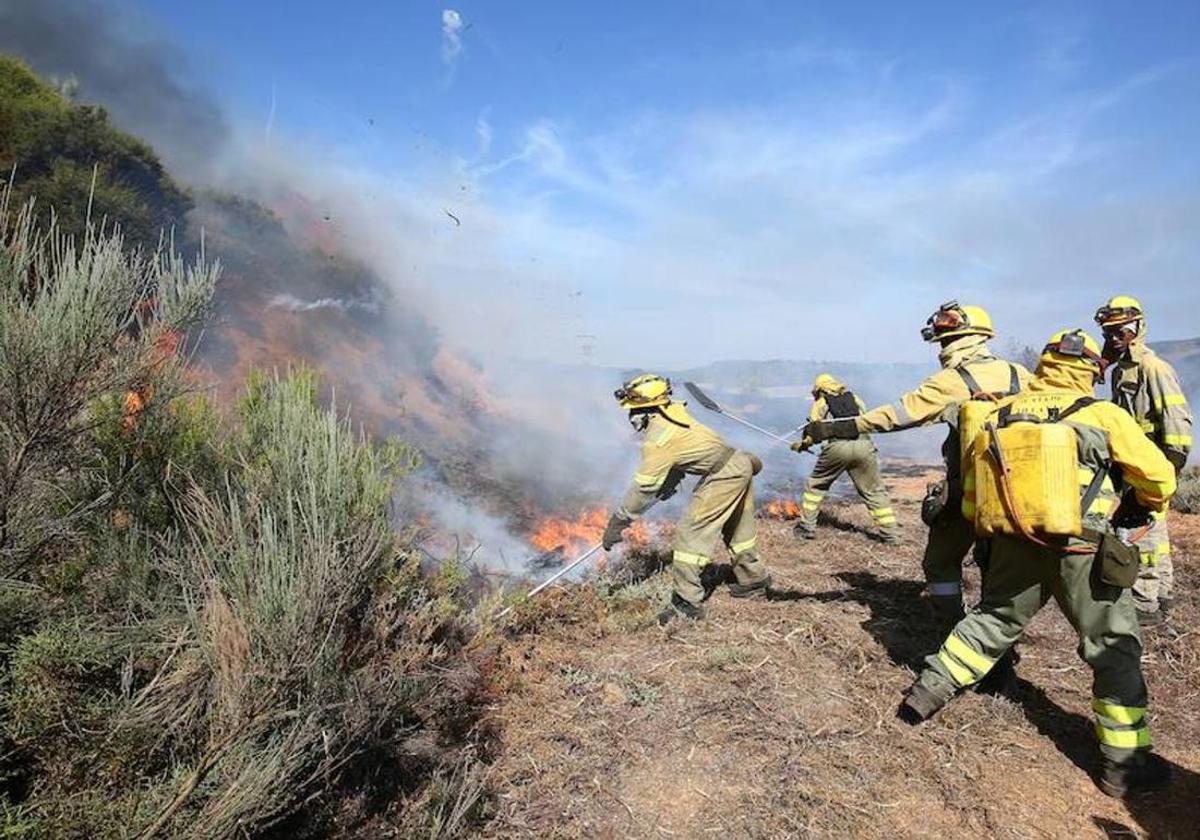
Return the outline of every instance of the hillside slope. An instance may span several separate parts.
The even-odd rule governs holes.
[[[499,793],[489,837],[655,837],[1150,838],[1176,840],[1196,837],[1195,807],[1200,798],[1200,725],[1191,706],[1200,691],[1200,649],[1190,632],[1200,617],[1194,578],[1184,573],[1174,628],[1148,634],[1145,657],[1155,743],[1176,768],[1170,791],[1123,803],[1102,796],[1088,776],[1098,761],[1090,714],[1090,674],[1075,652],[1074,634],[1052,604],[1042,611],[1021,646],[1020,695],[1010,700],[967,693],[931,722],[914,729],[896,720],[895,709],[922,657],[937,646],[921,596],[920,552],[924,541],[914,499],[920,480],[906,480],[899,510],[908,535],[898,549],[871,542],[860,531],[868,518],[860,506],[830,506],[834,516],[815,543],[794,541],[787,522],[764,519],[762,542],[787,601],[738,603],[719,590],[710,599],[708,621],[663,630],[651,624],[652,610],[639,596],[663,587],[658,578],[610,594],[597,588],[554,593],[523,617],[529,632],[511,641],[506,648],[506,702],[498,708],[505,747],[491,774]],[[1200,548],[1200,518],[1175,516],[1176,544],[1184,557]]]

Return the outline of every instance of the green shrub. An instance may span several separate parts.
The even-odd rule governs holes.
[[[420,461],[402,441],[368,441],[337,409],[318,406],[318,382],[311,372],[252,377],[233,424],[188,391],[187,376],[160,339],[197,323],[210,298],[217,271],[163,254],[145,258],[126,250],[118,234],[92,231],[75,247],[54,230],[40,234],[28,210],[0,224],[0,573],[14,583],[0,597],[0,830],[10,836],[63,837],[155,836],[220,838],[278,832],[319,837],[337,813],[339,823],[390,801],[397,831],[421,825],[435,836],[453,836],[486,807],[479,766],[489,745],[484,658],[462,595],[466,577],[453,566],[428,581],[393,520],[393,489]],[[148,397],[133,415],[126,400],[131,390]]]
[[[103,108],[75,104],[17,60],[0,54],[0,184],[16,171],[15,199],[19,204],[36,196],[39,207],[54,208],[61,216],[65,231],[79,239],[84,238],[87,219],[105,219],[120,223],[129,242],[153,250],[164,230],[181,229],[192,201],[169,177],[155,153],[144,143],[112,127]]]

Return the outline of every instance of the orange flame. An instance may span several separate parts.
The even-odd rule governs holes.
[[[561,549],[566,555],[573,555],[583,551],[599,542],[609,519],[609,513],[601,507],[583,511],[576,518],[545,518],[539,521],[529,539],[530,544],[540,551],[545,552]],[[628,544],[639,546],[649,543],[649,534],[644,523],[638,520],[625,531],[625,539]]]
[[[794,499],[788,498],[783,498],[770,501],[764,506],[763,513],[765,517],[782,519],[786,520],[797,519],[801,517],[802,511],[801,505]]]

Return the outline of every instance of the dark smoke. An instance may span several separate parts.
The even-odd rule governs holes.
[[[85,0],[0,0],[0,51],[21,57],[42,75],[78,84],[77,96],[83,101],[99,103],[109,110],[116,124],[153,144],[174,172],[193,178],[202,175],[215,153],[223,147],[228,135],[228,126],[218,104],[181,75],[182,58],[169,44],[131,31],[121,23],[127,17],[111,4]]]

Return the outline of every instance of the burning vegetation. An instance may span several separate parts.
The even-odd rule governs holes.
[[[602,507],[586,510],[574,517],[547,517],[538,521],[529,538],[530,545],[544,553],[557,553],[569,556],[575,555],[598,543],[609,519],[610,512]],[[650,531],[645,522],[639,520],[630,527],[626,534],[626,539],[633,548],[643,547],[650,541]]]
[[[791,498],[780,498],[767,501],[761,511],[763,517],[785,520],[793,520],[802,517],[802,509],[799,502]]]

